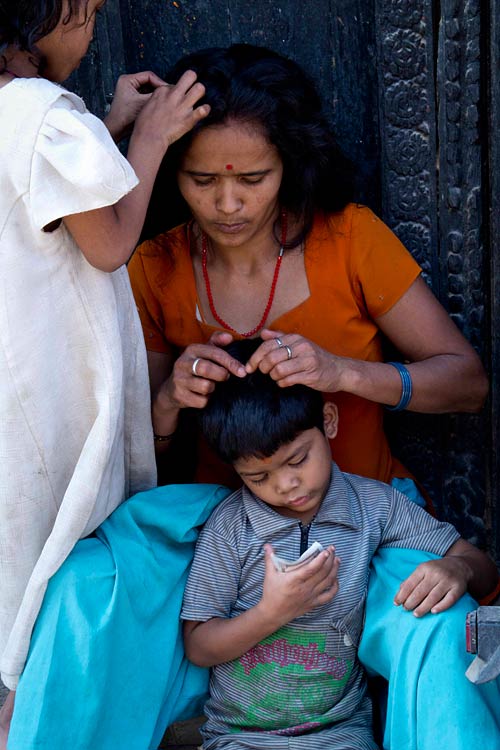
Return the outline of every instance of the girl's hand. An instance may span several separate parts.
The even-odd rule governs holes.
[[[333,393],[342,389],[341,378],[344,370],[342,358],[336,356],[326,351],[314,343],[298,334],[285,334],[281,332],[264,329],[261,334],[264,343],[256,350],[246,365],[247,374],[259,369],[264,373],[268,373],[282,388],[297,384],[306,385],[316,390]]]
[[[144,71],[133,74],[120,76],[117,82],[111,108],[104,121],[114,140],[118,142],[130,133],[134,122],[145,105],[150,99],[154,90],[161,86],[167,86],[166,82],[151,71]]]
[[[164,151],[173,143],[194,127],[197,122],[208,115],[210,108],[208,104],[196,107],[196,103],[205,95],[205,88],[202,84],[196,81],[196,74],[192,71],[186,71],[175,85],[166,84],[157,87],[137,118],[133,133],[133,137],[139,136],[146,140],[146,144],[159,143]]]
[[[403,605],[405,609],[412,611],[415,616],[419,617],[429,612],[435,614],[444,611],[452,606],[466,591],[472,572],[466,561],[456,556],[450,556],[421,563],[409,577],[402,583],[394,600],[395,605]]]
[[[215,383],[224,381],[232,374],[238,377],[246,377],[245,367],[238,361],[232,358],[221,346],[227,345],[232,339],[231,334],[218,332],[213,334],[207,344],[193,344],[188,346],[175,362],[172,373],[163,386],[164,404],[166,399],[172,408],[177,409],[189,407],[202,409],[207,404],[209,395],[214,389]]]
[[[338,580],[337,576],[340,560],[334,553],[334,548],[330,546],[310,561],[295,570],[280,572],[276,570],[271,558],[273,547],[267,543],[264,547],[265,557],[265,574],[262,598],[258,606],[264,617],[276,623],[276,629],[298,617],[332,600],[338,591]]]

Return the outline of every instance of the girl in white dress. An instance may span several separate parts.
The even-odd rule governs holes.
[[[155,486],[156,477],[149,405],[149,390],[142,334],[124,266],[139,238],[157,169],[169,145],[208,113],[208,106],[195,106],[205,91],[190,71],[171,87],[150,72],[121,77],[106,125],[88,112],[82,100],[58,85],[78,67],[92,37],[96,15],[105,0],[0,0],[0,184],[0,595],[0,666],[3,682],[13,691],[24,665],[32,629],[49,578],[57,570],[78,539],[91,533],[128,495]],[[0,748],[5,748],[13,701],[11,692],[0,714]],[[113,142],[134,123],[126,161]],[[152,93],[140,93],[145,84]]]

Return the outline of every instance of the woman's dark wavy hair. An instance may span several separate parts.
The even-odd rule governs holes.
[[[37,42],[52,31],[57,25],[62,17],[64,4],[63,0],[40,0],[34,3],[27,0],[0,0],[0,73],[5,67],[4,50],[11,45],[21,50],[31,52],[35,58],[41,60],[36,47]],[[89,0],[68,0],[68,9],[63,19],[63,23],[68,23],[75,13],[82,5],[86,6]]]
[[[152,210],[165,215],[165,203],[170,203],[172,211],[168,228],[189,218],[189,211],[176,188],[176,173],[182,158],[196,134],[203,128],[234,121],[258,125],[278,151],[284,168],[279,198],[281,206],[301,220],[303,231],[287,245],[296,246],[303,240],[310,230],[315,212],[319,210],[327,214],[338,211],[353,199],[352,167],[338,147],[329,125],[322,112],[321,102],[313,83],[298,64],[269,49],[247,44],[236,44],[226,48],[212,48],[193,53],[181,59],[169,73],[166,80],[174,82],[188,69],[193,69],[207,90],[203,102],[210,103],[211,113],[190,132],[170,147],[160,174]]]
[[[198,410],[197,416],[202,433],[211,447],[223,461],[232,464],[239,459],[255,456],[270,457],[281,447],[290,443],[302,432],[314,428],[324,431],[322,394],[304,385],[296,385],[282,388],[268,375],[258,370],[243,378],[230,375],[227,380],[217,383],[204,409]],[[230,355],[245,364],[263,340],[256,338],[236,341],[225,347]]]

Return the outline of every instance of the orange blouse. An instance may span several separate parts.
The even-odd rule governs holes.
[[[350,204],[341,213],[325,218],[318,215],[305,245],[304,259],[310,294],[304,302],[265,326],[288,333],[296,332],[336,355],[368,361],[382,361],[381,335],[375,319],[387,312],[405,293],[421,272],[420,267],[387,226],[366,207]],[[132,286],[142,323],[147,349],[156,352],[178,351],[190,344],[207,342],[216,327],[203,322],[203,312],[198,298],[190,251],[187,225],[182,225],[138,247],[129,265]],[[335,401],[339,410],[339,428],[337,436],[331,443],[332,455],[342,470],[389,482],[393,476],[411,476],[391,454],[383,428],[383,406],[346,392],[324,395]],[[201,466],[197,478],[207,481],[221,481],[217,470]]]

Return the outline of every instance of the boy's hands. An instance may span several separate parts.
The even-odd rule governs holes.
[[[405,609],[412,611],[415,616],[419,617],[429,612],[436,614],[444,611],[449,608],[466,592],[468,584],[472,576],[471,568],[466,560],[457,556],[450,556],[421,563],[409,577],[402,583],[394,600],[395,605],[403,605]]]
[[[291,620],[333,599],[338,590],[337,575],[340,559],[335,556],[333,547],[324,550],[315,558],[294,570],[279,572],[275,569],[271,556],[273,549],[269,543],[264,546],[265,552],[265,571],[262,597],[259,603],[234,617],[220,618],[215,617],[204,622],[185,622],[184,627],[184,642],[187,655],[190,661],[200,666],[208,667],[236,659]]]
[[[311,610],[332,600],[338,591],[338,581],[337,576],[340,560],[334,553],[334,548],[330,546],[310,561],[295,570],[288,570],[282,573],[276,570],[271,558],[273,547],[267,543],[264,547],[265,555],[265,573],[262,598],[258,606],[265,618],[276,624],[276,629]]]

